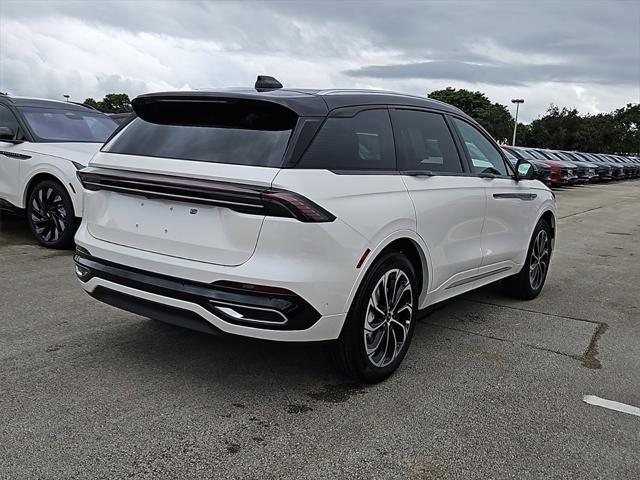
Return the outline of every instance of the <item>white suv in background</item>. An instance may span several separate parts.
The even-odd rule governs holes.
[[[503,278],[509,293],[526,300],[539,295],[546,278],[555,235],[555,199],[548,188],[534,179],[531,164],[521,160],[514,169],[491,138],[475,121],[451,106],[424,98],[383,92],[334,90],[322,91],[284,89],[271,78],[259,78],[255,89],[162,93],[139,96],[133,103],[137,118],[112,138],[79,175],[86,190],[85,215],[76,236],[76,271],[83,288],[96,299],[144,316],[206,332],[220,332],[279,341],[332,341],[335,358],[344,371],[360,381],[377,383],[397,369],[409,347],[419,309]]]
[[[76,176],[77,170],[86,166],[90,158],[117,127],[116,123],[105,115],[86,106],[65,102],[0,95],[0,209],[26,212],[31,231],[42,245],[54,248],[70,247],[82,210],[82,188]]]

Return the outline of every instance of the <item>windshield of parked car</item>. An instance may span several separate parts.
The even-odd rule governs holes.
[[[518,158],[511,150],[506,148],[502,148],[502,149],[509,160],[513,163],[517,163],[518,159]]]
[[[573,161],[577,160],[580,161],[580,159],[576,158],[574,158],[570,155],[564,152],[556,151],[554,152],[553,152],[560,160],[567,161]]]
[[[85,111],[59,108],[19,107],[20,110],[37,140],[43,142],[90,142],[103,143],[119,125],[102,113],[89,110]]]
[[[538,158],[532,154],[529,150],[521,148],[520,147],[517,151],[523,159],[530,160],[537,160],[540,158]]]

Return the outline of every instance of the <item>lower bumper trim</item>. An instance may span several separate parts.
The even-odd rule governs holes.
[[[213,335],[221,335],[223,332],[193,312],[135,297],[100,286],[98,286],[92,292],[88,292],[90,296],[104,303],[141,316],[177,326]]]
[[[226,323],[257,328],[275,330],[306,330],[315,324],[321,317],[320,313],[302,298],[291,292],[285,294],[246,292],[205,283],[200,283],[141,270],[113,263],[84,254],[78,253],[74,256],[77,276],[83,284],[95,277],[120,285],[169,298],[188,302],[204,308]],[[123,309],[139,313],[131,308],[129,303],[119,300]],[[201,321],[207,321],[196,315]]]

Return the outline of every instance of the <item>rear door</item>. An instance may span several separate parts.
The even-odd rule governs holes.
[[[418,232],[428,246],[432,264],[430,291],[441,289],[448,290],[453,294],[456,287],[465,288],[473,281],[481,262],[481,236],[486,204],[483,180],[465,172],[460,154],[445,118],[441,113],[410,109],[394,108],[390,110],[393,123],[399,169],[415,207]]]
[[[280,167],[298,118],[292,111],[282,106],[261,101],[204,102],[196,107],[192,100],[187,106],[175,102],[159,103],[146,115],[139,116],[112,139],[92,161],[89,169],[92,185],[85,198],[85,216],[89,233],[99,239],[124,246],[171,256],[230,266],[240,265],[250,258],[255,248],[264,217],[259,208],[252,208],[260,202],[260,192],[269,188]]]
[[[482,178],[486,191],[487,206],[482,236],[482,268],[480,273],[484,275],[498,274],[513,269],[528,247],[530,235],[535,222],[541,200],[543,200],[533,187],[542,185],[536,180],[516,181],[513,175],[514,171],[509,167],[500,150],[480,129],[465,120],[453,117],[453,122],[466,148],[466,152],[474,174]]]

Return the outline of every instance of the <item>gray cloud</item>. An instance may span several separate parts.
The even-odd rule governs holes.
[[[458,61],[430,61],[390,65],[373,65],[345,71],[344,73],[354,77],[430,79],[447,79],[485,84],[523,86],[529,84],[543,82],[583,84],[609,84],[613,83],[637,86],[640,78],[640,63],[636,64],[621,62],[617,68],[613,68],[610,62],[603,62],[595,66],[580,64],[556,64],[522,65],[501,63],[497,64],[483,64]]]
[[[99,97],[111,91],[125,91],[132,95],[153,90],[252,84],[257,73],[274,74],[288,86],[385,88],[421,94],[447,85],[484,90],[494,100],[507,103],[511,95],[526,96],[530,108],[542,108],[552,102],[588,111],[609,110],[640,99],[640,3],[632,1],[446,1],[333,2],[297,1],[227,2],[161,0],[69,1],[0,0],[0,91],[57,98],[68,92],[78,101],[87,96]]]

